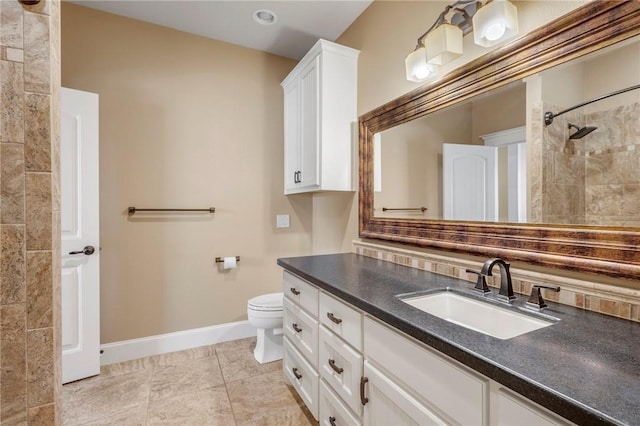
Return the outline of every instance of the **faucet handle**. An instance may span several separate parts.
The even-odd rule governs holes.
[[[551,290],[558,292],[560,291],[560,287],[556,286],[542,285],[538,284],[533,284],[531,294],[525,305],[534,308],[540,310],[548,306],[544,300],[541,293],[541,289],[543,288]]]
[[[469,273],[475,274],[478,276],[476,284],[474,288],[475,290],[480,291],[484,293],[490,292],[490,290],[487,284],[485,276],[483,273],[469,269],[466,269],[466,272]]]

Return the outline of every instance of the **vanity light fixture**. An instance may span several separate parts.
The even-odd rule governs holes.
[[[518,31],[517,10],[515,6],[507,0],[489,0],[485,2],[474,0],[458,0],[445,8],[436,21],[427,31],[418,38],[416,48],[405,60],[406,76],[409,81],[422,82],[437,76],[437,66],[447,64],[463,54],[463,36],[474,31],[474,43],[486,47],[491,46],[516,35]],[[452,16],[447,20],[449,12]]]

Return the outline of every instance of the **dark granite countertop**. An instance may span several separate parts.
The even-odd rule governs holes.
[[[561,319],[557,324],[506,340],[502,340],[467,329],[423,312],[399,300],[395,295],[445,287],[470,290],[473,283],[354,254],[353,253],[277,259],[279,265],[384,322],[430,346],[577,424],[609,424],[640,425],[640,324],[551,302],[544,313]],[[525,296],[519,296],[517,304],[524,303]]]

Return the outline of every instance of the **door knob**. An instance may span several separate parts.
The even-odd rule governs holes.
[[[95,252],[95,248],[92,246],[86,246],[80,251],[75,251],[69,252],[69,255],[74,255],[78,254],[91,255]]]

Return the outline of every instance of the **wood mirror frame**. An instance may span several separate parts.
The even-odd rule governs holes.
[[[498,257],[537,265],[583,272],[604,274],[619,278],[634,279],[640,278],[640,228],[561,225],[472,222],[414,219],[382,218],[373,216],[373,135],[377,133],[472,97],[493,88],[501,86],[634,36],[640,33],[640,1],[593,1],[514,41],[477,59],[445,76],[435,83],[427,84],[359,117],[359,236],[449,251],[489,257]]]

